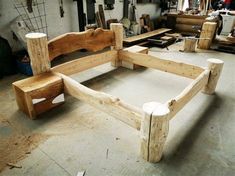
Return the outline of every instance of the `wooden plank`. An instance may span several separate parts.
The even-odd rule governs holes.
[[[81,49],[86,49],[89,51],[98,51],[110,46],[114,45],[115,40],[114,33],[115,32],[108,30],[104,30],[99,28],[95,30],[91,29],[83,32],[75,32],[67,33],[63,35],[57,37],[49,41],[48,46],[49,52],[49,56],[50,60],[53,60],[54,58],[63,54],[67,54]]]
[[[50,98],[49,98],[41,102],[37,103],[33,105],[35,112],[36,115],[38,115],[48,111],[58,106],[63,104],[65,102],[53,103],[53,101],[55,98],[56,97],[52,97]]]
[[[126,51],[120,51],[119,54],[119,58],[125,61],[133,63],[137,65],[139,65],[151,68],[157,69],[162,71],[171,73],[182,76],[187,77],[193,79],[197,77],[199,75],[204,71],[204,69],[198,66],[196,66],[188,64],[182,62],[178,62],[170,60],[161,59],[153,56],[140,53],[134,53]]]
[[[65,92],[66,93],[95,107],[109,114],[123,122],[134,128],[138,130],[140,129],[141,120],[142,116],[142,110],[138,108],[128,104],[124,102],[118,98],[105,93],[96,91],[82,85],[69,77],[59,73],[56,73],[59,77],[60,75],[64,82],[64,86]]]
[[[48,72],[49,72],[51,67],[48,52],[47,38],[46,34],[42,33],[30,33],[26,35],[28,51],[30,58],[31,67],[33,72],[33,75],[37,75],[41,73]]]
[[[150,38],[151,37],[159,35],[164,33],[167,32],[171,31],[173,29],[164,28],[160,28],[162,29],[159,29],[149,32],[135,36],[126,38],[123,40],[123,42],[129,44],[127,43],[132,43],[138,41],[139,41]]]
[[[176,113],[180,111],[197,93],[207,84],[210,72],[209,70],[205,70],[188,86],[176,97],[168,102],[168,106],[171,112],[170,113],[169,118],[170,118],[174,117]]]
[[[100,4],[99,3],[98,8],[100,16],[100,19],[102,23],[103,28],[106,29],[107,28],[106,25],[105,16],[103,8],[103,6],[104,5]]]
[[[116,50],[112,50],[110,51],[105,52],[98,54],[96,54],[84,57],[68,62],[65,63],[54,67],[51,69],[52,71],[62,73],[66,75],[71,75],[88,69],[92,68],[96,66],[101,65],[114,60],[118,58],[118,53]]]

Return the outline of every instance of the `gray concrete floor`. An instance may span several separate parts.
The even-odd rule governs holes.
[[[182,45],[178,43],[170,47],[171,50],[152,48],[150,54],[160,57],[183,61],[203,66],[207,65],[206,58],[216,58],[224,60],[225,64],[215,95],[211,96],[200,93],[179,113],[175,117],[170,123],[170,130],[165,147],[163,160],[155,165],[144,161],[139,154],[140,145],[139,132],[106,114],[99,111],[90,106],[71,97],[66,97],[66,103],[60,107],[44,114],[37,120],[29,120],[17,107],[11,85],[12,81],[23,79],[23,75],[18,75],[7,77],[0,81],[0,115],[9,121],[21,127],[20,133],[25,134],[39,133],[50,135],[48,139],[42,143],[26,158],[16,163],[23,167],[19,169],[12,169],[6,168],[0,175],[37,175],[76,176],[78,172],[86,171],[86,176],[116,176],[120,175],[159,176],[203,175],[212,176],[230,176],[235,175],[235,74],[235,55],[209,51],[202,51],[195,53],[185,53],[177,52]],[[95,76],[99,76],[84,83],[88,87],[115,95],[132,104],[141,107],[143,103],[151,101],[164,102],[180,93],[192,80],[150,69],[142,69],[134,71],[123,68],[114,70],[108,64],[71,76],[81,82]]]

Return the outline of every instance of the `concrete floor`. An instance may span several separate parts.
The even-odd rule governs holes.
[[[165,147],[163,160],[155,165],[144,161],[139,154],[140,145],[139,140],[139,132],[106,114],[99,111],[90,106],[71,97],[66,97],[66,103],[61,107],[41,115],[39,119],[33,121],[17,109],[13,92],[11,88],[11,83],[16,80],[22,79],[23,75],[18,75],[7,77],[0,81],[0,116],[21,127],[19,131],[23,134],[40,133],[50,135],[46,142],[42,143],[26,158],[16,163],[23,167],[19,169],[12,169],[6,168],[0,175],[28,175],[37,175],[76,176],[78,172],[86,171],[86,176],[116,176],[120,175],[151,176],[178,176],[185,175],[230,176],[235,175],[235,88],[235,55],[209,51],[194,53],[185,53],[177,52],[181,46],[180,42],[169,48],[171,50],[152,48],[150,54],[157,56],[179,60],[203,66],[207,66],[206,59],[211,58],[216,58],[224,60],[225,64],[215,95],[211,96],[200,93],[170,122],[170,130]],[[104,65],[72,77],[79,81],[83,81],[96,75],[101,75],[84,83],[91,88],[113,94],[134,105],[141,107],[143,103],[150,101],[164,102],[180,93],[192,80],[149,69],[144,69],[133,71],[123,68],[114,70],[108,65]],[[104,71],[108,73],[101,76]]]

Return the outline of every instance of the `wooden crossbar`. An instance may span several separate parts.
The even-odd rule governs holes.
[[[77,82],[71,78],[62,74],[58,73],[57,73],[63,80],[65,93],[66,93],[95,107],[109,114],[125,123],[134,128],[138,130],[140,129],[141,120],[142,116],[142,110],[136,107],[126,103],[118,98],[114,96],[101,92],[96,91],[89,88]]]
[[[170,110],[170,115],[167,117],[170,119],[175,116],[175,114],[181,110],[198,92],[202,90],[203,86],[204,88],[207,83],[209,78],[210,71],[209,70],[205,70],[189,85],[177,96],[173,99],[169,100],[167,103]]]
[[[112,51],[108,51],[101,53],[92,55],[84,57],[68,62],[59,65],[52,68],[51,69],[52,71],[62,73],[66,75],[70,75],[86,70],[94,67],[100,65],[113,61],[118,58],[118,52],[115,50],[110,50]]]
[[[123,50],[119,52],[119,59],[138,65],[139,65],[151,68],[157,69],[162,71],[171,73],[189,78],[194,79],[204,71],[204,69],[198,66],[187,64],[182,62],[178,62],[170,60],[161,59],[150,55],[140,53],[136,53],[125,51],[124,52]]]

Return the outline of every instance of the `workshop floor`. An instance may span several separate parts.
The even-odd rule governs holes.
[[[47,176],[53,175],[60,176],[74,176],[85,171],[86,176],[128,176],[132,175],[139,176],[179,176],[183,175],[198,176],[231,176],[235,174],[235,55],[209,51],[201,51],[197,53],[179,53],[180,43],[170,46],[169,50],[152,48],[150,54],[165,58],[170,58],[206,67],[208,58],[216,58],[224,60],[225,64],[215,95],[211,96],[200,93],[170,122],[170,130],[165,147],[163,160],[156,164],[148,163],[141,158],[139,152],[140,147],[139,132],[106,114],[72,97],[66,97],[66,103],[58,108],[44,114],[37,120],[29,120],[17,107],[11,86],[11,82],[24,78],[21,74],[3,78],[0,82],[0,152],[1,176],[30,176],[34,175]],[[142,69],[133,71],[123,68],[114,70],[107,64],[73,76],[76,80],[81,81],[101,75],[84,83],[88,87],[115,95],[131,104],[141,107],[143,103],[153,101],[164,102],[178,94],[189,84],[191,80],[151,69]],[[12,162],[23,168],[11,168],[5,164]]]

